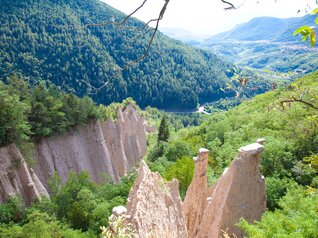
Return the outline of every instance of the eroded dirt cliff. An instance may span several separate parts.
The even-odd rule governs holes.
[[[6,201],[8,197],[18,195],[24,198],[25,205],[28,205],[35,200],[43,196],[49,196],[46,190],[32,169],[30,169],[25,161],[16,145],[12,144],[7,146],[0,148],[0,203]]]
[[[118,181],[120,177],[125,175],[136,163],[140,161],[145,154],[147,149],[146,142],[145,122],[133,105],[127,105],[125,110],[117,109],[117,118],[115,121],[109,120],[105,122],[93,121],[86,125],[79,126],[66,135],[59,136],[55,136],[41,140],[36,147],[36,165],[34,170],[44,185],[46,186],[49,179],[56,171],[61,177],[63,182],[66,181],[69,171],[73,171],[78,172],[83,171],[87,171],[92,179],[99,183],[108,178],[113,181]]]
[[[93,121],[85,125],[79,126],[75,128],[70,132],[66,134],[43,139],[36,143],[35,158],[35,165],[33,169],[30,169],[24,160],[19,150],[14,144],[0,148],[0,202],[6,201],[10,195],[20,194],[27,205],[41,196],[47,196],[48,181],[52,175],[56,172],[61,176],[62,182],[66,181],[70,171],[78,172],[83,171],[87,171],[92,179],[98,183],[108,179],[113,181],[117,181],[142,159],[146,152],[146,129],[149,129],[144,120],[133,105],[127,105],[123,111],[120,109],[117,110],[117,118],[115,121],[109,120],[105,122]]]

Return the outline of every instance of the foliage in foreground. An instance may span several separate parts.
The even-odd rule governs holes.
[[[289,189],[286,195],[278,203],[281,208],[274,211],[275,212],[268,211],[262,217],[261,221],[250,224],[246,221],[242,219],[238,225],[250,238],[265,238],[276,237],[285,238],[289,237],[306,238],[314,238],[318,237],[318,194],[316,190],[311,192],[299,186],[294,186],[293,188]]]
[[[59,177],[55,174],[50,181],[50,186],[52,194],[50,200],[44,198],[24,210],[21,198],[15,197],[10,198],[6,204],[0,204],[0,233],[12,238],[25,237],[32,237],[97,237],[100,232],[100,226],[108,226],[108,221],[113,207],[125,204],[131,187],[135,179],[134,175],[122,178],[121,182],[117,184],[109,183],[102,185],[97,185],[90,180],[87,173],[82,172],[78,176],[74,173],[70,173],[67,181],[63,186]]]
[[[298,35],[299,34],[303,36],[302,40],[305,41],[308,39],[309,39],[310,45],[312,47],[314,47],[316,43],[316,34],[315,27],[305,25],[300,27],[294,32],[294,35]],[[318,15],[318,8],[315,8],[312,12],[311,14],[315,15]],[[318,25],[318,16],[317,16],[315,22],[316,25]]]
[[[109,223],[109,227],[107,228],[104,226],[101,227],[102,232],[101,235],[102,238],[132,238],[134,234],[134,229],[126,224],[125,223],[125,218],[121,216],[117,217],[113,217],[113,221],[112,219]]]
[[[56,220],[55,218],[50,216],[46,213],[35,210],[26,217],[26,223],[20,226],[17,224],[9,223],[11,224],[0,224],[0,232],[2,237],[11,238],[60,238],[64,237],[65,238],[87,238],[91,237],[87,233],[83,233],[79,230],[72,229]]]

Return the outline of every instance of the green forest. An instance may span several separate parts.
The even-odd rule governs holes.
[[[54,134],[63,134],[71,128],[77,125],[85,123],[93,119],[101,119],[101,112],[103,109],[97,107],[89,97],[79,98],[72,94],[63,92],[55,86],[51,84],[47,84],[43,81],[38,83],[35,87],[29,87],[27,81],[15,75],[9,78],[10,84],[5,84],[0,81],[0,101],[1,105],[0,114],[1,125],[0,130],[0,145],[6,145],[12,143],[22,143],[33,139],[50,136]]]
[[[3,81],[15,71],[34,81],[45,80],[79,96],[90,95],[96,103],[109,104],[113,102],[119,102],[128,97],[132,97],[140,107],[150,106],[168,109],[195,109],[199,103],[216,100],[232,93],[225,93],[221,90],[229,80],[227,70],[231,68],[231,64],[223,62],[212,53],[192,47],[158,33],[147,57],[142,61],[124,70],[119,70],[130,62],[142,56],[146,49],[151,32],[148,27],[143,31],[135,29],[143,27],[143,23],[135,19],[129,19],[126,25],[120,28],[113,25],[103,25],[98,27],[88,26],[86,24],[109,22],[112,18],[119,22],[124,16],[121,12],[97,0],[61,0],[57,1],[49,0],[37,0],[17,1],[5,0],[1,2],[0,19],[1,23],[0,34],[0,77]],[[106,84],[101,90],[94,90]]]

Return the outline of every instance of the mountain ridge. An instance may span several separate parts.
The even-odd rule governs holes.
[[[169,38],[158,32],[147,57],[142,61],[126,70],[118,72],[123,67],[143,55],[149,41],[149,34],[139,31],[135,32],[130,28],[143,26],[142,22],[132,18],[127,21],[128,27],[116,28],[112,24],[95,27],[86,24],[106,22],[113,19],[120,21],[124,15],[106,4],[95,0],[86,1],[82,0],[61,1],[57,0],[29,0],[25,2],[14,2],[5,0],[1,9],[1,18],[0,38],[1,42],[0,75],[2,80],[14,72],[18,72],[34,81],[47,80],[80,96],[90,93],[92,88],[98,88],[106,83],[106,87],[96,93],[91,95],[96,103],[108,104],[114,101],[121,101],[125,98],[132,97],[141,107],[152,106],[167,109],[189,109],[196,108],[197,104],[206,101],[211,101],[226,96],[222,90],[225,86],[228,79],[226,71],[231,65],[220,60],[212,53],[191,47],[178,41]],[[151,31],[150,27],[145,30]],[[118,77],[113,76],[118,73]]]
[[[236,25],[235,27],[228,31],[223,32],[210,37],[205,40],[205,43],[216,41],[228,40],[251,41],[264,40],[277,41],[281,41],[285,42],[290,40],[296,42],[299,40],[299,37],[287,37],[288,35],[292,35],[293,33],[299,26],[313,24],[315,16],[311,15],[307,15],[303,17],[281,18],[271,17],[267,16],[254,18],[247,22]],[[283,33],[284,37],[281,36]]]

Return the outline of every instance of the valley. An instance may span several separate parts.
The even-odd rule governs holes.
[[[309,15],[304,17],[282,19],[270,17],[263,17],[255,18],[248,22],[238,25],[229,31],[218,34],[192,44],[199,48],[208,50],[214,53],[222,59],[235,64],[236,65],[253,71],[257,76],[262,78],[262,80],[270,78],[279,82],[288,79],[287,82],[301,76],[314,71],[318,68],[318,52],[316,47],[311,48],[309,45],[301,42],[301,37],[292,35],[299,25],[305,25],[312,26],[316,16]],[[191,42],[191,36],[184,38],[184,42]]]

